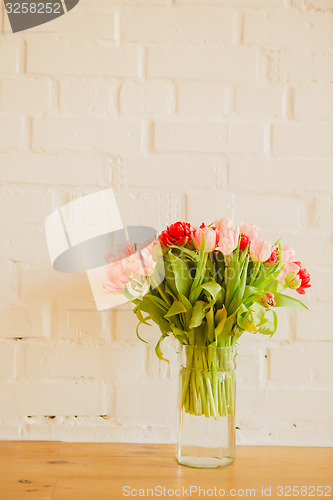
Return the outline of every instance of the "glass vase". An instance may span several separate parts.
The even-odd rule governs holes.
[[[223,467],[232,463],[235,458],[235,369],[236,346],[226,347],[182,345],[178,353],[179,359],[179,439],[177,449],[177,459],[180,464],[193,467],[212,468]]]

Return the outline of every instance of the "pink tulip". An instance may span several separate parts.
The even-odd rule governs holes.
[[[131,248],[131,246],[129,241],[128,240],[126,244],[119,244],[116,246],[115,253],[108,253],[105,257],[105,259],[107,263],[111,263],[123,259],[136,252],[136,244],[134,243]]]
[[[240,232],[238,226],[234,226],[232,227],[226,227],[222,228],[219,232],[219,237],[217,250],[221,251],[224,256],[228,256],[236,249],[238,245]]]
[[[200,228],[196,228],[192,233],[192,239],[194,244],[197,249],[200,249],[203,239],[203,235],[205,239],[205,252],[211,252],[215,249],[218,242],[219,234],[216,230],[210,227],[204,227]]]
[[[286,245],[282,247],[281,252],[281,260],[284,264],[285,263],[289,262],[290,263],[294,262],[298,260],[297,257],[295,250],[288,245]]]
[[[129,274],[127,268],[127,259],[123,259],[112,263],[107,266],[107,280],[103,285],[104,291],[111,293],[120,292],[124,290],[126,284],[130,281]]]
[[[254,238],[256,239],[253,239],[250,245],[249,253],[251,258],[254,263],[264,262],[268,260],[272,252],[274,247],[272,243],[270,241],[266,240],[261,240],[258,238]]]
[[[250,242],[254,239],[258,238],[261,231],[261,229],[255,225],[243,222],[240,225],[240,233],[248,237],[249,242]]]
[[[226,217],[215,221],[215,225],[216,229],[220,231],[221,230],[225,228],[229,228],[233,227],[233,220],[230,218]]]
[[[298,273],[300,268],[299,267],[296,263],[292,262],[285,262],[282,270],[278,276],[277,277],[278,280],[283,281],[284,281],[287,276],[291,273]]]
[[[284,265],[283,269],[277,277],[278,280],[283,281],[284,281],[287,276],[291,273],[295,273],[297,274],[299,270],[299,266],[294,262],[297,261],[297,256],[295,250],[288,245],[286,245],[282,247],[281,252],[281,261]]]
[[[156,264],[153,259],[150,249],[144,248],[140,253],[136,253],[132,255],[128,258],[128,263],[127,267],[129,271],[141,276],[150,276],[153,272]]]

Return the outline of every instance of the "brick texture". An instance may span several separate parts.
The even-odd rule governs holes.
[[[54,209],[85,194],[112,187],[125,224],[151,225],[158,231],[178,219],[197,224],[225,216],[260,224],[265,238],[290,243],[311,273],[313,286],[305,298],[309,312],[281,310],[278,330],[272,339],[247,333],[240,339],[237,405],[237,441],[242,444],[332,446],[332,334],[333,168],[333,0],[99,0],[83,0],[70,14],[39,27],[13,35],[0,0],[0,282],[0,439],[25,439],[170,442],[177,440],[177,365],[166,365],[155,357],[154,347],[160,335],[157,325],[140,327],[140,335],[150,343],[142,345],[135,335],[137,320],[128,305],[97,313],[86,274],[61,274],[51,269],[44,231],[45,217]],[[166,341],[162,350],[174,360],[174,347]]]
[[[121,31],[121,40],[131,42],[165,42],[186,43],[197,42],[201,43],[203,41],[220,43],[227,42],[232,42],[233,36],[233,17],[231,12],[218,9],[176,7],[172,9],[166,9],[162,7],[155,7],[151,6],[147,7],[140,6],[138,7],[129,7],[123,10],[122,14]]]

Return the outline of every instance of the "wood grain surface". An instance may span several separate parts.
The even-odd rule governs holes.
[[[332,484],[333,480],[333,448],[246,446],[237,446],[235,463],[223,469],[196,469],[178,465],[175,456],[175,446],[151,444],[94,443],[79,443],[32,441],[0,441],[0,500],[111,500],[125,498],[142,498],[146,497],[167,498],[220,498],[224,497],[245,498],[253,497],[260,498],[292,498],[298,496],[302,498],[312,498],[333,496]],[[323,495],[320,494],[321,488],[317,489],[318,485],[323,487]],[[267,494],[263,495],[262,486]]]

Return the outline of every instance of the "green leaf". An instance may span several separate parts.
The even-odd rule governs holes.
[[[216,275],[217,279],[218,282],[222,283],[224,276],[225,266],[225,262],[223,254],[219,251],[215,252],[217,253],[214,253],[213,259],[216,271]]]
[[[237,316],[236,312],[229,316],[228,316],[226,320],[222,331],[218,338],[218,346],[223,346],[228,337],[231,335],[235,325],[237,322]]]
[[[162,314],[162,308],[160,307],[152,301],[149,295],[150,294],[145,294],[142,298],[140,303],[139,306],[138,306],[141,311],[146,312],[149,314],[151,309],[153,308],[161,314]]]
[[[140,341],[141,340],[143,342],[148,344],[148,342],[146,340],[142,339],[140,335],[139,334],[139,328],[141,324],[145,324],[146,325],[151,326],[151,324],[147,322],[149,321],[147,320],[152,319],[148,316],[144,318],[140,309],[139,310],[139,306],[136,306],[133,310],[135,313],[139,321],[138,325],[136,327],[136,334]]]
[[[225,279],[226,293],[225,302],[227,310],[229,311],[229,307],[238,287],[240,278],[240,271],[241,263],[238,261],[237,256],[232,252],[228,257],[229,262],[225,269]]]
[[[152,293],[149,293],[145,294],[146,299],[148,299],[148,298],[164,311],[166,311],[168,310],[168,306],[164,300],[157,296]]]
[[[242,329],[249,332],[253,333],[257,333],[258,331],[257,327],[254,324],[251,319],[251,317],[250,313],[248,313],[241,315],[237,320],[237,325]]]
[[[245,302],[247,299],[251,297],[251,295],[255,294],[259,291],[258,290],[257,288],[252,286],[246,285],[244,295],[243,301]]]
[[[174,294],[168,286],[169,285],[165,284],[164,289],[166,294],[170,296],[173,300],[177,300],[176,294],[177,296],[177,290]]]
[[[168,359],[164,358],[162,353],[161,350],[160,346],[161,342],[169,335],[163,334],[162,334],[158,342],[155,347],[155,352],[159,359],[168,362],[166,363],[170,363],[170,361]]]
[[[300,310],[308,310],[308,307],[303,304],[302,302],[292,297],[280,293],[276,293],[275,292],[274,297],[276,304],[275,308],[276,307],[289,307]]]
[[[176,296],[177,294],[177,290],[175,282],[175,278],[173,272],[171,263],[168,256],[169,254],[165,254],[164,257],[164,272],[167,286],[170,291]]]
[[[198,258],[198,256],[197,252],[185,248],[174,245],[169,245],[168,248],[172,248],[178,250],[182,256],[182,254],[184,254],[194,262],[197,262]]]
[[[175,300],[171,306],[168,311],[164,316],[166,318],[174,316],[181,313],[186,312],[186,308],[183,303],[177,300]]]
[[[187,311],[192,310],[192,305],[188,299],[188,298],[183,295],[184,294],[179,293],[178,295],[179,299],[183,304],[185,307]]]
[[[249,260],[249,256],[247,254],[245,261],[244,263],[243,261],[241,273],[238,285],[228,309],[229,313],[231,314],[237,310],[240,304],[243,300],[245,292],[247,275],[247,272]]]
[[[186,330],[189,329],[189,325],[191,320],[192,312],[192,305],[190,302],[183,294],[179,293],[178,296],[180,301],[182,302],[186,309],[186,311],[183,318],[183,323],[184,327]]]
[[[212,307],[215,305],[216,300],[212,298],[213,299],[209,300],[210,298],[210,294],[207,292],[205,292],[205,295],[207,299],[210,302],[206,302],[206,304],[204,308],[205,312],[206,312]]]
[[[144,323],[150,326],[151,326],[150,324],[146,322],[148,319],[148,317],[144,318],[138,304],[133,310],[134,311],[137,317],[141,323]]]
[[[139,340],[147,344],[148,344],[148,342],[142,338],[141,337],[139,334],[139,328],[141,324],[145,324],[151,326],[150,324],[146,322],[147,319],[151,319],[150,318],[149,316],[145,318],[145,321],[139,321],[139,322],[136,327],[136,334]]]
[[[215,280],[216,274],[215,268],[212,260],[211,255],[207,257],[206,266],[210,273],[213,279]]]
[[[255,317],[255,311],[250,311],[252,310],[248,309],[242,304],[237,314],[237,325],[242,329],[249,332],[253,333],[257,333],[258,329],[254,323],[253,318],[253,314]]]
[[[249,309],[251,315],[251,319],[253,323],[256,327],[260,325],[261,324],[265,316],[266,309],[258,303],[256,301]]]
[[[156,283],[158,285],[163,282],[163,281],[165,277],[165,267],[163,257],[161,253],[157,258],[154,270],[152,274],[149,278],[156,287]]]
[[[194,280],[193,281],[191,287],[191,293],[197,288],[199,284],[203,274],[205,266],[205,262],[207,258],[207,254],[205,252],[205,238],[203,234],[203,240],[201,246],[199,250],[197,265],[197,267]]]
[[[264,335],[268,335],[272,336],[275,332],[274,324],[271,321],[267,321],[266,323],[259,328],[259,333],[263,334]]]
[[[281,265],[277,263],[273,265],[267,265],[269,266],[273,266],[268,270],[267,266],[264,266],[264,272],[263,272],[261,277],[256,279],[255,283],[257,288],[262,290],[269,291],[268,289],[280,273],[285,264]]]
[[[259,333],[263,334],[264,335],[270,335],[272,338],[272,336],[275,332],[277,328],[277,315],[275,311],[271,310],[271,311],[273,315],[273,322],[267,320],[259,329]]]
[[[221,289],[217,296],[216,303],[216,305],[217,309],[221,309],[224,304],[225,292],[225,290],[222,286]]]
[[[268,284],[264,286],[264,290],[265,292],[269,292],[274,294],[279,291],[277,290],[282,290],[283,288],[282,282],[275,279],[272,279]]]
[[[200,346],[206,345],[207,338],[206,335],[206,327],[205,323],[201,323],[201,325],[190,331],[192,332],[193,330],[194,334],[193,339],[193,344],[198,345],[202,345]]]
[[[192,278],[187,265],[182,259],[174,255],[170,251],[169,255],[169,259],[172,267],[173,274],[175,279],[175,286],[179,293],[184,294],[182,295],[188,296],[192,283]]]
[[[158,306],[149,299],[150,298],[146,299],[146,296],[144,296],[141,302],[140,306],[140,310],[148,313],[152,321],[154,321],[161,329],[162,330],[166,332],[170,331],[170,327],[168,321],[163,317],[165,313],[165,312],[161,310],[159,306]]]
[[[191,321],[189,327],[191,329],[200,326],[202,322],[205,317],[205,313],[204,308],[206,306],[206,302],[199,300],[197,301],[196,301],[193,307]]]
[[[221,333],[223,330],[227,317],[227,311],[224,305],[223,306],[223,307],[216,312],[215,315],[215,337],[218,337]]]
[[[209,281],[209,282],[202,284],[201,287],[202,288],[210,293],[214,300],[216,300],[219,292],[221,291],[221,286],[215,281]]]
[[[207,336],[209,343],[213,343],[215,341],[214,330],[214,313],[213,308],[210,308],[206,314],[207,328]]]
[[[185,344],[187,345],[189,344],[189,340],[187,335],[185,335],[189,332],[185,332],[174,325],[171,325],[172,331],[175,337],[181,344]]]
[[[209,281],[207,282],[202,284],[192,291],[191,291],[189,299],[191,303],[195,303],[195,302],[200,295],[201,291],[204,290],[208,291],[215,301],[216,301],[218,295],[221,290],[221,285],[220,285],[215,281]]]

